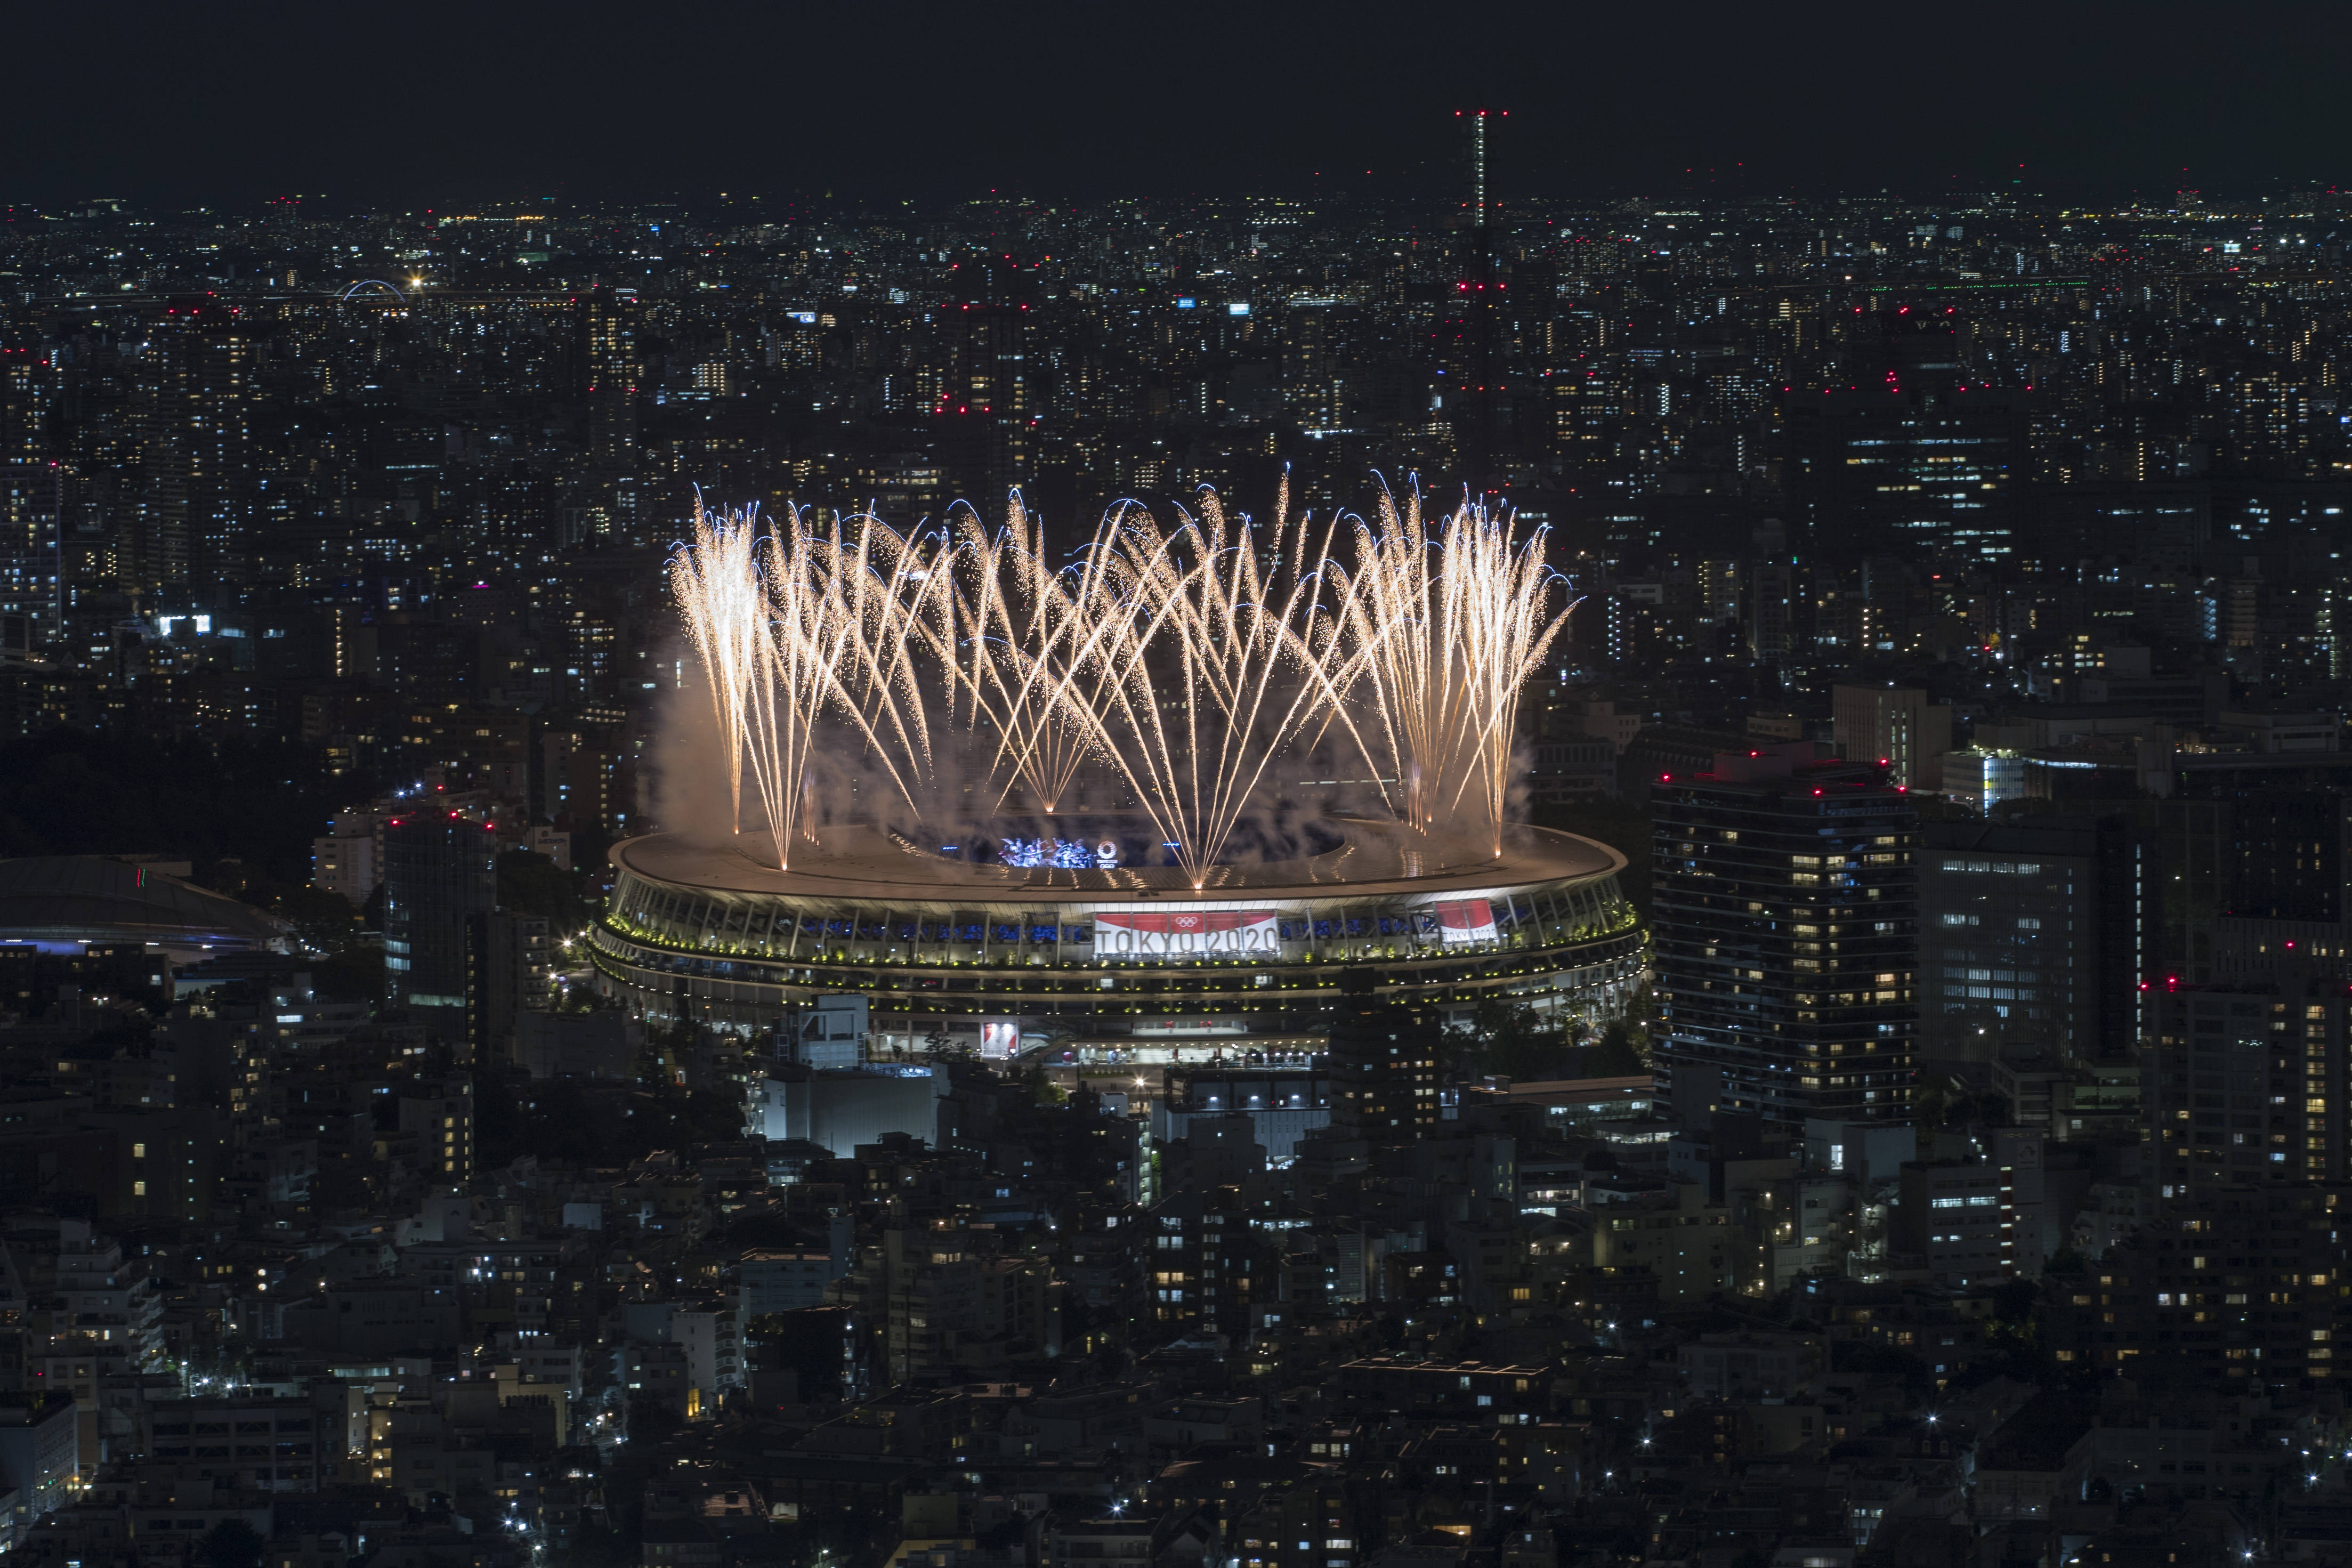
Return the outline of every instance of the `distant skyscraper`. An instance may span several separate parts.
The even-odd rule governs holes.
[[[1791,490],[1811,531],[1814,552],[1839,555],[1888,550],[1964,562],[2000,563],[2018,549],[2013,510],[2029,454],[2024,405],[2015,395],[1990,386],[1971,386],[1961,374],[1957,338],[1948,315],[1896,309],[1863,321],[1848,342],[1846,384],[1788,401]]]
[[[2150,1037],[2142,1053],[2143,1097],[2158,1192],[2166,1199],[2210,1198],[2227,1185],[2341,1181],[2347,1179],[2347,1003],[2341,982],[2320,978],[2309,965],[2291,963],[2228,985],[2160,984],[2154,990]]]
[[[1341,994],[1333,1013],[1329,1041],[1332,1124],[1344,1134],[1376,1142],[1407,1142],[1434,1128],[1438,1120],[1437,1066],[1443,1027],[1433,1011],[1378,997],[1378,976],[1371,969],[1349,968],[1341,975]]]
[[[1793,563],[1785,553],[1759,557],[1751,565],[1747,611],[1748,648],[1759,664],[1778,665],[1787,660],[1794,642],[1793,617],[1795,575]]]
[[[1507,400],[1507,381],[1498,350],[1498,325],[1507,282],[1496,264],[1496,237],[1488,198],[1486,140],[1496,112],[1482,109],[1460,112],[1469,136],[1470,189],[1458,250],[1458,264],[1451,289],[1441,299],[1432,333],[1432,359],[1444,368],[1433,398],[1433,413],[1450,426],[1464,479],[1473,489],[1483,493],[1499,488],[1503,476],[1497,471],[1498,409]]]
[[[598,289],[582,304],[582,367],[589,411],[589,442],[592,458],[602,460],[625,458],[635,443],[635,385],[640,362],[635,338],[637,312],[634,294],[619,294]]]
[[[229,603],[251,576],[253,483],[251,424],[257,395],[254,343],[231,308],[211,296],[176,300],[152,330],[140,385],[141,460],[144,492],[136,533],[134,580],[151,590],[184,584],[194,604]]]
[[[2129,825],[2120,816],[2047,816],[2010,822],[1929,822],[1921,827],[1922,1055],[1928,1058],[1990,1061],[2004,1054],[2049,1058],[2067,1067],[2126,1059],[2136,1046],[2139,982],[2152,960],[2155,933],[2147,906],[2155,886],[2155,866]]]
[[[387,824],[384,834],[386,991],[390,1006],[406,1008],[444,1041],[468,1041],[476,1032],[473,1015],[488,1002],[483,992],[487,923],[496,905],[495,841],[487,825],[446,812],[427,811]]]
[[[58,528],[64,503],[63,472],[51,455],[50,424],[56,377],[47,359],[23,349],[0,350],[0,659],[40,647],[58,637],[62,606]]]
[[[1847,760],[1885,764],[1892,782],[1907,787],[1937,788],[1940,758],[1951,749],[1951,708],[1929,702],[1927,691],[1914,688],[1837,685],[1833,689],[1833,738]]]
[[[573,491],[570,542],[632,534],[635,526],[638,382],[643,361],[636,339],[638,312],[635,292],[599,289],[589,295],[581,306],[579,363],[587,418],[588,468],[583,488]]]
[[[1034,478],[1038,368],[1031,358],[1030,321],[1034,283],[1015,263],[983,254],[968,254],[955,268],[956,302],[942,316],[941,373],[930,414],[940,455],[960,493],[989,498],[983,512],[1001,505],[1006,490]]]
[[[1696,1111],[1740,1110],[1792,1125],[1813,1116],[1861,1121],[1906,1116],[1913,1081],[1917,1028],[1917,820],[1913,803],[1873,764],[1811,761],[1811,746],[1800,742],[1745,755],[1719,754],[1712,772],[1654,781],[1654,931],[1660,1028],[1654,1054],[1676,1103]]]

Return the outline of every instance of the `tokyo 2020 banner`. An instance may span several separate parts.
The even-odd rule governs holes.
[[[1442,941],[1448,944],[1496,941],[1498,932],[1491,904],[1486,899],[1467,899],[1457,900],[1439,900],[1433,905],[1439,918]]]
[[[1097,910],[1095,915],[1094,950],[1097,958],[1171,958],[1213,956],[1279,956],[1276,913],[1271,910]]]

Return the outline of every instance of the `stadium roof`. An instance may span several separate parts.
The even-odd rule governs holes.
[[[287,945],[291,930],[285,922],[256,907],[140,866],[101,856],[26,858],[0,861],[0,941],[51,943],[137,941],[173,948],[222,951]]]
[[[971,903],[1095,903],[1168,896],[1194,901],[1281,897],[1323,900],[1412,896],[1607,876],[1625,868],[1625,856],[1597,841],[1546,828],[1514,826],[1496,855],[1469,838],[1423,840],[1391,823],[1347,818],[1343,847],[1306,859],[1212,868],[1207,886],[1195,890],[1174,866],[1103,869],[1019,868],[943,858],[881,828],[862,824],[827,830],[821,843],[797,849],[789,872],[755,858],[767,845],[763,835],[740,834],[730,846],[666,833],[624,840],[609,853],[614,866],[653,880],[724,893]]]

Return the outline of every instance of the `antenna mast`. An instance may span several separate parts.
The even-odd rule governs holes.
[[[1480,108],[1472,114],[1474,203],[1475,226],[1482,231],[1486,227],[1486,129],[1488,110]]]

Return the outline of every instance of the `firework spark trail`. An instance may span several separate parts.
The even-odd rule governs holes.
[[[1499,855],[1517,738],[1517,714],[1526,682],[1538,669],[1563,627],[1571,605],[1551,611],[1559,579],[1544,563],[1544,529],[1534,530],[1523,542],[1516,538],[1516,523],[1507,510],[1492,515],[1480,507],[1466,506],[1448,520],[1444,574],[1455,584],[1451,595],[1464,606],[1460,618],[1476,722],[1471,731],[1477,761],[1475,784],[1483,790],[1485,818]]]
[[[824,532],[807,537],[823,632],[821,667],[841,707],[910,806],[934,764],[924,656],[936,659],[951,641],[953,631],[952,585],[945,542],[899,534],[869,512],[845,519],[835,513]]]
[[[1521,540],[1509,516],[1465,504],[1432,534],[1415,494],[1401,508],[1384,493],[1377,529],[1356,521],[1352,570],[1332,559],[1339,524],[1289,519],[1286,479],[1269,529],[1231,520],[1213,490],[1169,528],[1133,502],[1111,510],[1076,563],[1057,570],[1046,562],[1042,531],[1014,496],[1006,526],[992,535],[968,509],[951,530],[903,536],[865,514],[760,535],[755,513],[695,514],[693,539],[671,561],[671,584],[712,688],[738,829],[746,759],[782,865],[814,828],[806,803],[820,725],[830,715],[855,731],[911,808],[934,766],[932,700],[995,733],[990,776],[1025,784],[1050,812],[1090,756],[1121,775],[1196,888],[1203,884],[1278,755],[1339,725],[1402,782],[1401,815],[1425,834],[1472,802],[1498,854],[1516,739],[1518,693],[1561,629],[1539,530]]]
[[[764,595],[760,575],[755,513],[712,516],[696,497],[691,540],[674,553],[670,563],[672,586],[709,686],[718,728],[727,742],[725,763],[729,784],[732,829],[740,831],[746,711],[761,673]]]
[[[1466,502],[1450,515],[1433,539],[1415,493],[1402,505],[1383,492],[1378,529],[1358,523],[1356,566],[1342,595],[1338,621],[1349,652],[1338,678],[1371,710],[1369,721],[1349,726],[1362,740],[1377,737],[1379,754],[1366,747],[1377,774],[1385,763],[1400,781],[1402,816],[1417,830],[1427,833],[1471,796],[1494,852],[1499,853],[1517,736],[1519,694],[1564,626],[1568,609],[1552,610],[1555,577],[1543,562],[1543,530],[1520,540],[1510,514]]]
[[[1417,491],[1409,493],[1402,510],[1384,487],[1379,502],[1381,525],[1377,533],[1357,519],[1355,571],[1349,574],[1337,622],[1349,654],[1342,678],[1351,696],[1360,689],[1366,692],[1371,723],[1353,728],[1360,744],[1373,729],[1386,759],[1364,746],[1374,777],[1394,776],[1402,798],[1390,803],[1417,832],[1433,822],[1433,784],[1446,767],[1439,742],[1454,693],[1449,663],[1432,657],[1452,640],[1434,613],[1427,558],[1430,544]]]
[[[957,533],[958,581],[953,595],[955,642],[946,659],[975,726],[984,713],[998,740],[990,772],[1006,771],[999,805],[1016,782],[1025,784],[1042,809],[1055,811],[1091,751],[1087,726],[1072,719],[1071,704],[1088,705],[1092,695],[1086,672],[1071,661],[1084,633],[1076,607],[1086,593],[1084,567],[1066,576],[1047,563],[1040,527],[1015,491],[1010,498],[1006,526],[993,533],[966,507]]]
[[[788,534],[771,534],[762,541],[762,583],[767,615],[762,624],[761,663],[748,712],[747,743],[779,867],[788,867],[793,843],[814,837],[803,820],[819,721],[831,693],[824,606],[821,588],[813,573],[813,551],[797,520]]]
[[[1079,621],[1087,627],[1076,667],[1105,671],[1098,702],[1071,705],[1098,736],[1097,749],[1121,771],[1195,887],[1202,886],[1274,760],[1320,720],[1334,689],[1318,668],[1323,650],[1338,646],[1324,633],[1319,566],[1328,554],[1330,530],[1317,549],[1307,521],[1289,521],[1286,483],[1263,556],[1247,519],[1234,528],[1214,491],[1203,491],[1200,510],[1165,531],[1141,508],[1122,509],[1105,523],[1090,552],[1097,567],[1079,600]]]
[[[741,782],[747,758],[780,866],[788,866],[793,842],[814,837],[804,809],[821,721],[830,710],[845,717],[910,804],[931,759],[919,653],[938,641],[944,620],[919,545],[867,519],[834,520],[821,533],[796,516],[793,527],[761,535],[755,511],[711,516],[698,508],[693,539],[672,558],[672,588],[712,689],[712,701],[726,745],[734,828],[741,828]]]
[[[781,864],[788,863],[814,710],[806,698],[816,688],[805,678],[807,605],[800,552],[761,532],[756,510],[711,515],[698,502],[693,538],[671,560],[671,581],[682,615],[703,664],[726,749],[733,829],[742,830],[742,777],[747,761]]]

